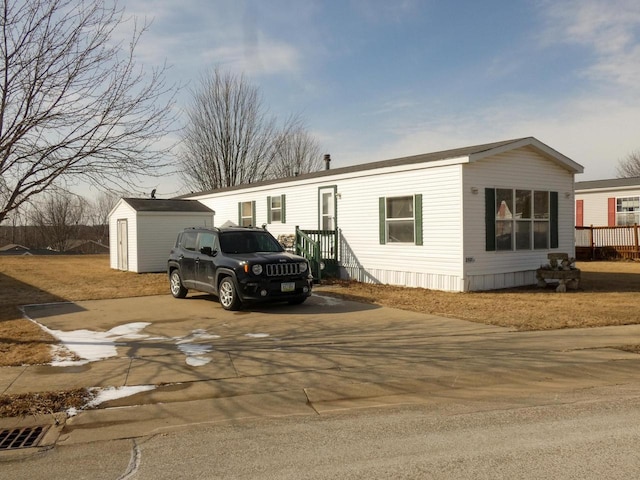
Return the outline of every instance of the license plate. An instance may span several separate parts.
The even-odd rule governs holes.
[[[291,292],[295,291],[295,282],[283,282],[285,283],[281,283],[281,291],[284,292]]]

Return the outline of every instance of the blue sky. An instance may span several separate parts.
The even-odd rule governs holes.
[[[534,136],[586,167],[577,180],[615,178],[617,161],[640,147],[640,2],[636,0],[576,0],[450,1],[438,0],[120,0],[127,13],[152,22],[138,49],[139,59],[147,65],[170,64],[168,79],[186,86],[178,98],[178,109],[189,102],[189,90],[210,67],[244,74],[260,89],[270,112],[282,118],[297,113],[305,117],[309,131],[320,141],[323,151],[332,155],[332,168],[525,136]],[[179,180],[171,178],[149,181],[161,197],[178,193]]]

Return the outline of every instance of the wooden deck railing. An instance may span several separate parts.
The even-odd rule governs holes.
[[[640,246],[639,242],[640,232],[640,227],[637,224],[625,226],[589,226],[575,227],[575,234],[576,256],[580,259],[611,259],[615,258],[634,259],[640,259]]]
[[[303,256],[310,261],[313,275],[315,280],[320,281],[323,274],[323,267],[326,269],[324,273],[330,275],[335,275],[338,262],[337,230],[301,230],[296,226],[295,243],[295,253]]]

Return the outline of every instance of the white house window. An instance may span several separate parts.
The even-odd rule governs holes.
[[[270,205],[271,211],[271,222],[280,222],[281,218],[282,204],[280,195],[279,196],[271,197],[270,201],[271,207]]]
[[[384,209],[381,213],[383,217],[384,231],[384,243],[416,243],[416,229],[415,200],[414,196],[403,196],[401,197],[391,197],[385,198],[381,205]]]
[[[549,247],[551,229],[550,222],[550,205],[549,192],[543,191],[534,191],[534,204],[533,227],[534,249],[548,249]]]
[[[616,225],[629,225],[640,224],[640,197],[622,197],[616,199]]]
[[[379,244],[394,243],[409,243],[417,245],[423,245],[422,208],[422,194],[414,194],[416,195],[393,197],[379,197]]]
[[[245,202],[239,202],[239,224],[244,227],[251,226],[255,226],[255,202],[251,201]]]
[[[267,211],[268,223],[285,223],[285,195],[279,195],[277,196],[271,196],[267,197]]]
[[[550,224],[549,191],[536,191],[520,189],[495,189],[495,249],[499,251],[542,249],[548,249],[550,242]]]

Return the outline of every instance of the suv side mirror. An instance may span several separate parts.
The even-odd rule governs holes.
[[[200,249],[200,253],[201,253],[208,256],[215,256],[217,253],[217,251],[212,249],[213,248],[209,246],[205,246]]]

